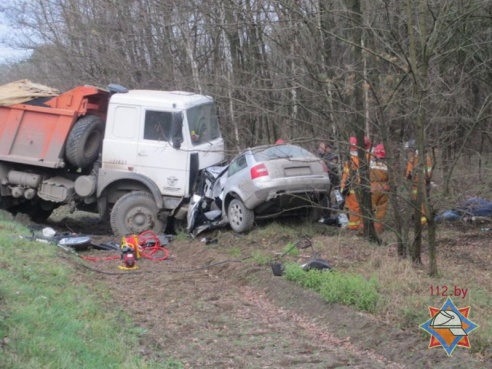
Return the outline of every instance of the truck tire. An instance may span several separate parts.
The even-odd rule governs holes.
[[[233,199],[229,205],[227,211],[229,223],[231,227],[235,232],[240,233],[246,232],[250,231],[253,227],[254,221],[254,212],[246,208],[243,202],[239,199]]]
[[[131,234],[139,234],[147,230],[151,230],[157,234],[162,232],[164,228],[164,222],[158,218],[158,210],[153,197],[149,193],[141,191],[136,191],[125,194],[117,200],[111,212],[110,221],[112,229],[115,235],[120,236],[125,236]]]
[[[54,209],[44,209],[40,206],[35,206],[27,213],[30,219],[34,222],[42,222],[48,219],[51,215],[53,213]]]
[[[65,154],[67,159],[70,164],[78,168],[85,168],[92,164],[98,157],[102,146],[104,123],[99,117],[92,115],[87,115],[76,121],[68,136],[66,145]]]

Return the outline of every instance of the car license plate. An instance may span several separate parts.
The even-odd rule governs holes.
[[[285,176],[289,177],[290,176],[297,176],[310,175],[312,174],[311,169],[309,166],[305,166],[301,167],[294,167],[284,168],[284,170]]]

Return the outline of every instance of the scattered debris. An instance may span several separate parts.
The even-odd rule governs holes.
[[[20,236],[21,238],[44,243],[50,243],[55,244],[67,252],[75,252],[81,259],[88,261],[108,261],[121,259],[123,264],[118,269],[129,270],[137,269],[136,261],[142,257],[156,261],[161,261],[169,258],[169,251],[163,246],[169,244],[173,236],[163,234],[157,235],[151,231],[146,231],[139,234],[134,234],[123,237],[120,244],[113,242],[107,242],[99,244],[93,244],[90,236],[68,233],[57,233],[52,227],[46,227],[39,231],[32,231],[31,236]],[[99,257],[85,256],[76,253],[78,251],[88,250],[90,248],[106,251],[117,251],[118,255]],[[209,241],[212,243],[217,242],[217,239]]]
[[[323,259],[315,258],[306,263],[302,265],[301,264],[301,268],[307,271],[312,269],[329,271],[332,269],[331,265],[327,261]]]
[[[284,267],[283,267],[282,263],[278,262],[273,262],[272,261],[271,266],[274,276],[282,276],[284,271]]]
[[[206,244],[207,245],[212,244],[216,244],[218,243],[218,239],[217,238],[213,238],[205,237],[201,239],[201,242]]]
[[[310,239],[306,237],[303,237],[293,245],[288,250],[283,253],[270,263],[274,276],[282,276],[284,272],[284,268],[282,264],[279,260],[280,259],[292,251],[293,248],[303,249],[312,248],[312,253],[310,261],[301,265],[301,268],[307,271],[312,269],[319,270],[331,271],[332,268],[328,261],[324,259],[318,258],[312,243]]]
[[[473,197],[464,202],[463,204],[453,209],[444,211],[437,215],[435,219],[437,223],[445,221],[457,221],[461,220],[474,222],[478,220],[491,220],[492,216],[492,201],[477,197]]]
[[[57,245],[64,249],[68,247],[74,250],[87,250],[91,244],[91,238],[85,235],[81,235],[65,232],[61,233],[57,233],[53,228],[49,227],[45,227],[40,232],[32,231],[31,236],[20,236],[21,238],[44,243],[52,243]]]

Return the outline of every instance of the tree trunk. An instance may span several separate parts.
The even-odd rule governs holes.
[[[359,168],[360,186],[357,194],[362,215],[364,235],[369,241],[379,243],[381,242],[375,230],[374,225],[369,176],[369,159],[368,152],[364,150],[365,124],[364,93],[363,88],[364,84],[363,73],[363,58],[361,45],[363,34],[362,28],[363,20],[360,0],[349,0],[350,17],[352,26],[352,37],[353,45],[358,45],[353,47],[353,63],[356,67],[355,68],[356,77],[354,83],[354,104],[355,110],[353,122],[353,126],[358,145]]]

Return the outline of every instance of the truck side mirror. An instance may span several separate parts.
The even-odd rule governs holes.
[[[173,148],[179,150],[181,145],[182,141],[181,139],[174,139],[172,142],[172,144]]]
[[[183,116],[181,112],[177,113],[173,113],[173,119],[171,133],[172,147],[179,150],[183,141],[183,136],[182,132],[183,124]]]

